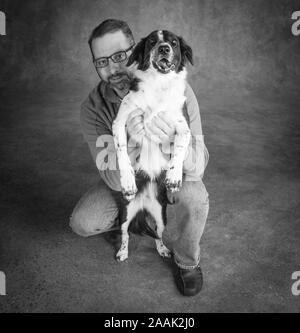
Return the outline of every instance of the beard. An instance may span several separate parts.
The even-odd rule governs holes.
[[[122,73],[118,73],[113,75],[108,78],[108,82],[112,88],[122,92],[127,91],[129,90],[130,84],[130,78],[128,74],[129,73],[123,72]]]

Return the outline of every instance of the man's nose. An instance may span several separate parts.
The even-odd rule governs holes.
[[[159,54],[164,55],[168,55],[170,52],[170,47],[167,45],[160,45],[158,49]]]
[[[111,75],[112,75],[119,71],[120,65],[120,63],[115,63],[110,59],[109,58],[109,63],[107,67],[107,69]]]

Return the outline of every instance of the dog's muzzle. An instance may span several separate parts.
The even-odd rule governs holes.
[[[167,58],[163,57],[156,61],[153,61],[153,66],[161,73],[166,74],[170,72],[175,69],[175,64]]]
[[[174,56],[171,47],[167,44],[160,44],[156,50],[156,56],[154,57],[153,66],[160,72],[164,74],[168,73],[173,70],[175,69],[175,65],[173,61]]]

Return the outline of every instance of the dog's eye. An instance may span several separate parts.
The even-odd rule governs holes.
[[[171,42],[173,47],[176,47],[178,44],[177,40],[173,39],[175,40],[171,40],[173,41]]]
[[[153,38],[151,38],[150,41],[150,45],[153,46],[156,44],[156,40]]]

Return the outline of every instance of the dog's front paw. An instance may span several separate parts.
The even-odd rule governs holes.
[[[137,192],[137,189],[135,180],[135,176],[134,171],[132,167],[129,168],[121,171],[121,180],[120,178],[121,183],[121,187],[123,195],[128,201],[131,201],[135,196]]]
[[[165,185],[168,191],[169,191],[172,193],[178,192],[179,191],[181,186],[182,186],[182,169],[180,168],[176,168],[175,166],[171,166],[169,170],[167,171],[165,181]]]

